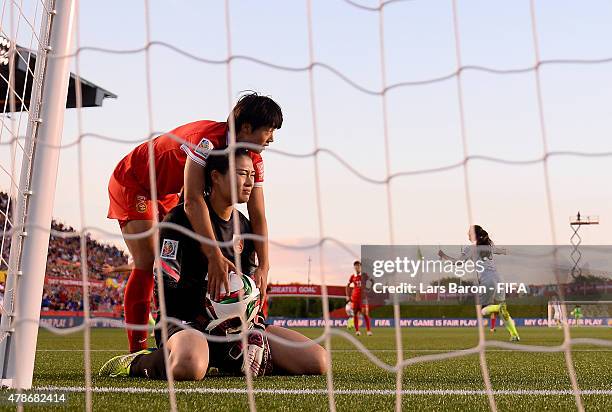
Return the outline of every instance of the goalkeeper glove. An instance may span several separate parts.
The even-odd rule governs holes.
[[[238,359],[246,353],[246,358],[243,359],[241,371],[246,374],[247,367],[253,376],[260,376],[269,375],[272,371],[272,359],[270,349],[269,342],[265,334],[265,323],[261,312],[254,319],[247,338],[247,347],[245,352],[243,349],[242,341],[236,341],[230,351],[230,356],[235,359]]]

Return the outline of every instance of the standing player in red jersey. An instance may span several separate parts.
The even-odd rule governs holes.
[[[354,325],[356,332],[355,332],[357,336],[361,335],[359,328],[359,312],[363,315],[368,336],[372,336],[368,303],[364,291],[366,278],[367,274],[362,274],[361,261],[354,261],[354,267],[355,273],[350,276],[349,281],[346,287],[346,294],[347,298],[352,304],[354,315]]]
[[[157,137],[152,141],[157,195],[158,217],[160,221],[178,202],[182,188],[184,196],[184,209],[195,233],[210,239],[215,239],[207,206],[203,199],[206,161],[212,150],[220,150],[229,146],[229,123],[202,120],[180,126],[166,134]],[[118,220],[125,241],[134,261],[134,267],[127,282],[124,300],[125,319],[128,324],[147,325],[153,288],[154,243],[153,236],[142,238],[128,238],[152,228],[154,219],[149,171],[149,148],[147,141],[137,147],[119,162],[110,179],[109,187],[110,204],[108,218]],[[270,98],[252,92],[241,97],[233,109],[234,129],[237,142],[255,144],[261,148],[251,150],[251,156],[256,173],[254,188],[247,205],[253,233],[267,238],[267,225],[263,190],[264,170],[260,152],[274,140],[273,131],[281,128],[283,119],[281,107]],[[235,269],[233,264],[223,256],[219,247],[202,243],[201,247],[208,260],[208,289],[214,299],[219,298],[221,285],[228,291],[228,272]],[[267,240],[254,242],[259,265],[254,277],[260,290],[266,290],[269,267]],[[147,332],[128,330],[129,350],[135,352],[146,348]]]

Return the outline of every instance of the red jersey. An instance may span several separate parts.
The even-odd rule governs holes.
[[[360,274],[352,274],[349,279],[349,285],[352,283],[353,287],[351,295],[351,301],[356,302],[361,302],[362,298],[362,275]]]
[[[226,148],[229,143],[229,133],[227,123],[202,120],[180,126],[166,134],[157,137],[153,140],[157,193],[159,197],[180,192],[183,186],[184,178],[184,169],[187,156],[200,165],[205,167],[207,158],[213,149],[217,150]],[[113,174],[118,183],[125,187],[143,189],[150,192],[148,142],[144,142],[137,147],[120,161]],[[255,187],[262,187],[264,178],[263,160],[260,153],[250,152],[255,171]]]

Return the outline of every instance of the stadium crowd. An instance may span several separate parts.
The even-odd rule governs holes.
[[[41,306],[42,311],[59,310],[79,311],[83,309],[81,281],[82,277],[81,260],[81,240],[79,236],[65,237],[61,234],[75,233],[74,228],[53,219],[52,224],[52,230],[59,233],[52,233],[50,237],[46,269],[46,277]],[[127,263],[127,257],[123,251],[114,246],[101,243],[87,235],[86,244],[87,266],[90,284],[90,311],[120,312],[123,304],[123,290],[125,283],[125,275],[108,274],[104,273],[103,266],[108,265],[116,267]],[[6,272],[10,251],[10,236],[4,234],[10,230],[13,207],[6,192],[0,192],[0,225],[3,229],[2,246],[2,259],[0,263],[0,272]],[[1,278],[0,283],[5,281]]]

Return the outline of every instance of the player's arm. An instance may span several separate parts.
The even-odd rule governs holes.
[[[351,284],[352,286],[352,281],[349,280],[348,284],[347,284],[345,289],[346,293],[346,300],[348,301],[352,300],[350,298],[352,290]]]
[[[103,264],[102,272],[105,274],[115,273],[130,272],[133,268],[134,267],[133,262],[131,262],[118,266],[114,266],[107,264]]]
[[[268,273],[270,268],[268,250],[268,233],[267,222],[265,214],[265,205],[263,187],[254,187],[248,202],[247,206],[253,234],[263,236],[263,240],[255,240],[254,245],[258,260],[258,267],[254,274],[257,285],[260,289],[263,298],[265,298],[265,293],[267,286]]]
[[[193,229],[196,233],[209,239],[216,240],[213,230],[208,208],[204,199],[203,192],[205,185],[205,177],[203,167],[188,157],[186,162],[184,176],[184,206],[185,212]],[[228,277],[228,272],[235,269],[234,264],[223,256],[218,245],[212,245],[201,242],[201,249],[207,258],[208,262],[208,290],[214,299],[220,298],[220,289],[223,284],[225,290],[229,290]]]
[[[472,252],[470,245],[462,248],[461,255],[457,258],[451,256],[446,254],[446,253],[441,250],[438,251],[438,255],[442,260],[446,260],[451,262],[454,263],[467,260],[470,256]]]
[[[438,255],[442,260],[447,260],[453,262],[455,262],[459,260],[459,259],[452,257],[448,255],[444,252],[441,250],[439,250]]]

